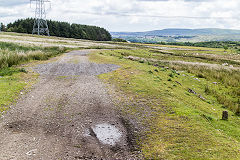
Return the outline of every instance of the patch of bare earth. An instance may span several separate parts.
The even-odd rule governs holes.
[[[16,105],[12,106],[8,113],[3,116],[0,122],[0,160],[7,160],[14,159],[19,160],[31,159],[34,160],[38,159],[49,160],[99,159],[139,159],[133,151],[131,139],[129,142],[130,130],[105,89],[105,85],[96,77],[96,75],[112,71],[119,67],[115,65],[90,63],[86,55],[91,51],[84,50],[82,51],[76,51],[68,53],[56,61],[46,64],[41,64],[33,69],[40,74],[39,82],[35,85],[32,90],[21,98]]]

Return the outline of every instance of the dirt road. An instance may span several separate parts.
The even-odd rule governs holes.
[[[61,160],[88,159],[135,159],[131,153],[127,135],[128,130],[125,126],[122,118],[113,104],[110,97],[107,93],[104,85],[96,76],[96,75],[112,71],[119,67],[115,65],[90,63],[86,55],[91,51],[84,50],[82,51],[74,51],[66,54],[55,62],[46,64],[39,65],[35,69],[40,75],[39,82],[34,86],[32,90],[21,98],[16,105],[12,106],[8,113],[3,116],[0,122],[0,159],[3,160]]]

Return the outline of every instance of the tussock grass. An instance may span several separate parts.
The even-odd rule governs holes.
[[[238,70],[234,70],[220,69],[222,68],[216,69],[203,66],[197,66],[199,65],[192,66],[181,64],[169,64],[170,67],[176,70],[183,70],[188,72],[194,74],[200,78],[205,78],[212,81],[216,81],[219,82],[227,87],[238,87],[240,83],[240,71]]]
[[[167,54],[178,57],[186,57],[192,59],[196,59],[203,60],[209,62],[214,61],[212,62],[221,64],[226,63],[234,65],[240,65],[240,62],[236,61],[238,58],[240,61],[240,56],[238,55],[229,55],[231,54],[224,55],[227,53],[223,52],[207,51],[196,51],[198,52],[189,51],[174,50],[166,52],[165,53],[166,54]],[[153,50],[151,51],[156,52],[158,52],[159,51]],[[164,55],[164,51],[163,53]]]
[[[4,42],[0,42],[0,49],[2,50],[17,51],[23,52],[30,51],[34,51],[40,49],[40,47],[29,47],[21,45],[20,45],[13,43]]]
[[[172,63],[168,60],[176,60],[176,55],[172,54],[166,57],[161,55],[165,53],[161,51],[155,52],[155,50],[137,49],[135,50],[123,50],[105,51],[102,55],[114,56],[120,59],[124,57],[132,56],[141,58],[137,61],[140,63],[155,64],[163,67],[165,66],[177,71],[185,71],[194,75],[199,78],[207,79],[210,83],[217,82],[217,87],[209,87],[210,91],[206,93],[215,97],[218,102],[223,105],[224,108],[228,108],[237,113],[238,107],[239,96],[240,88],[240,70],[225,69],[221,67],[211,67],[199,65],[192,65],[181,63]],[[183,59],[187,57],[177,56],[177,60],[182,59],[189,61],[197,62],[199,61],[199,57],[190,56],[189,59]],[[202,61],[202,58],[200,62],[204,62],[209,65],[219,62],[218,56],[217,55],[215,59],[211,58],[205,61]],[[173,76],[171,72],[169,75],[168,81],[172,81]],[[168,62],[161,62],[167,58]],[[225,62],[228,60],[224,60],[220,62]],[[203,57],[208,57],[204,54]]]
[[[239,70],[235,70],[215,69],[209,69],[208,67],[198,66],[191,66],[179,64],[175,64],[175,65],[170,64],[169,66],[173,69],[176,70],[181,70],[186,71],[195,75],[200,78],[204,78],[213,83],[217,82],[218,83],[214,86],[206,85],[205,88],[205,93],[206,93],[215,97],[218,102],[224,106],[222,107],[228,108],[233,111],[236,112],[238,111],[240,96],[240,72]]]
[[[65,48],[53,47],[47,47],[43,48],[39,47],[31,47],[23,46],[16,44],[12,43],[0,42],[0,69],[1,69],[14,66],[15,65],[21,64],[21,63],[30,61],[31,60],[46,60],[49,58],[65,52],[66,50]]]

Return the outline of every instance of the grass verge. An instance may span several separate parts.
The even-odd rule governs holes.
[[[67,51],[67,48],[51,47],[39,47],[35,46],[35,47],[24,46],[12,43],[0,42],[0,113],[7,110],[9,107],[9,105],[15,102],[19,95],[19,93],[22,93],[32,85],[36,81],[37,75],[32,72],[28,72],[23,68],[19,67],[19,65],[25,63],[36,60],[45,60],[63,53]]]
[[[4,73],[8,73],[0,77],[0,113],[9,109],[9,105],[15,102],[21,93],[23,94],[26,91],[35,83],[38,76],[39,75],[32,73],[34,72],[23,72],[22,69],[12,68],[8,68],[10,69],[4,69]],[[1,70],[0,73],[3,73]]]

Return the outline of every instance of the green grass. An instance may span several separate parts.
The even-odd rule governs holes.
[[[240,75],[240,70],[230,70],[218,68],[214,68],[203,66],[196,65],[180,64],[175,64],[168,63],[172,61],[178,60],[190,62],[203,62],[207,64],[217,64],[218,59],[217,55],[214,59],[204,61],[196,57],[192,57],[188,58],[180,56],[177,57],[169,55],[165,56],[162,56],[164,53],[158,51],[154,52],[153,50],[138,49],[136,50],[121,50],[107,51],[99,54],[113,56],[117,57],[121,59],[125,57],[132,56],[140,58],[144,58],[137,62],[143,63],[145,62],[149,64],[154,64],[160,66],[166,66],[172,68],[173,70],[184,71],[191,73],[197,77],[195,78],[204,78],[211,82],[218,82],[218,85],[205,85],[209,90],[207,94],[215,96],[219,103],[235,112],[237,111],[239,107]],[[172,81],[173,75],[172,72],[167,81]],[[163,62],[163,60],[167,60],[168,62]]]
[[[222,69],[220,70],[216,70],[204,67],[195,66],[179,65],[168,65],[173,69],[180,70],[184,70],[195,75],[195,76],[200,78],[204,78],[210,82],[209,84],[205,84],[205,90],[204,90],[206,94],[214,97],[218,103],[222,104],[223,106],[222,107],[228,108],[235,112],[236,112],[239,106],[240,92],[240,71],[238,70],[226,70]],[[216,82],[218,83],[216,84],[212,84]]]
[[[13,68],[9,67],[11,68],[5,68],[1,70],[0,71],[0,76],[10,76],[16,73],[23,72],[23,73],[27,73],[27,71],[23,68]]]
[[[9,105],[15,102],[17,99],[20,93],[20,92],[24,92],[24,88],[25,90],[29,87],[34,83],[37,77],[38,76],[32,73],[27,73],[20,69],[12,68],[7,71],[7,69],[5,69],[4,73],[8,73],[0,77],[0,113],[9,109]],[[0,73],[2,72],[1,70]]]
[[[13,103],[18,97],[20,92],[22,91],[23,92],[27,87],[32,85],[36,78],[36,75],[32,73],[28,73],[24,68],[18,66],[18,65],[29,62],[33,60],[46,60],[50,58],[51,57],[56,56],[60,54],[65,52],[66,50],[65,48],[53,47],[40,47],[34,46],[32,47],[11,43],[0,42],[0,113],[8,109],[9,105]]]
[[[122,57],[131,55],[136,56],[149,57],[154,56],[143,50],[119,50],[117,51],[102,51],[91,55],[90,60],[101,63],[112,63],[123,66],[116,71],[98,76],[103,80],[114,85],[119,92],[123,92],[128,99],[120,96],[115,98],[122,100],[122,104],[129,104],[124,106],[124,113],[134,115],[139,117],[144,126],[148,126],[148,129],[138,143],[146,159],[236,159],[240,158],[239,146],[240,138],[240,119],[231,108],[226,109],[216,96],[221,95],[227,95],[232,100],[238,99],[232,95],[234,91],[239,95],[236,84],[238,84],[238,75],[233,76],[231,81],[232,87],[225,86],[228,82],[222,79],[217,79],[220,77],[211,76],[211,74],[218,75],[217,71],[208,72],[207,69],[202,78],[197,78],[198,74],[197,69],[193,69],[193,72],[189,72],[188,70],[180,67],[173,69],[174,66],[165,65],[165,68],[158,68],[148,63],[137,61],[131,61]],[[223,110],[228,110],[229,114],[229,120],[225,121],[221,120],[221,115]],[[197,95],[188,92],[189,88],[195,91]],[[213,84],[214,80],[221,83],[217,85]],[[211,93],[213,90],[217,91],[218,95]],[[152,116],[142,111],[147,110]],[[200,94],[205,100],[198,98]],[[207,85],[211,90],[206,89]]]
[[[16,99],[17,95],[23,89],[26,84],[22,83],[24,82],[19,82],[19,78],[13,77],[3,77],[5,78],[0,78],[0,108],[0,112],[4,111],[8,109],[8,105],[13,102],[13,99]]]

